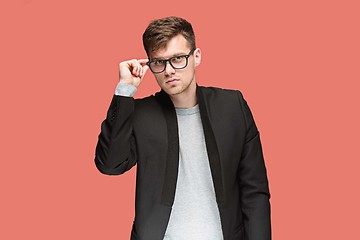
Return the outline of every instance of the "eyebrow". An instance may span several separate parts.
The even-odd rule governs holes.
[[[151,60],[161,60],[168,59],[174,57],[186,55],[189,53],[180,52],[178,53],[176,53],[172,56],[167,58],[159,57],[152,58]]]

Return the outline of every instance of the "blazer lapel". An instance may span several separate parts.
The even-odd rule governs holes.
[[[202,123],[204,131],[206,145],[212,177],[214,185],[216,197],[218,204],[222,205],[224,200],[223,187],[223,183],[221,167],[220,158],[218,147],[216,143],[216,139],[212,128],[208,112],[211,106],[208,101],[203,90],[204,88],[197,85],[197,98],[199,106],[201,118]]]
[[[175,108],[169,96],[165,91],[162,90],[154,95],[161,106],[165,117],[167,126],[168,144],[167,159],[165,173],[165,177],[162,191],[161,202],[166,205],[171,207],[173,205],[175,194],[177,180],[179,160],[179,148],[178,127],[177,118]]]

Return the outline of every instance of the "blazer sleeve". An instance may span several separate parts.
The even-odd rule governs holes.
[[[239,166],[239,173],[242,213],[243,211],[246,240],[271,240],[271,229],[270,206],[270,195],[266,170],[259,133],[250,109],[241,92],[239,95],[240,103],[244,117],[246,129],[246,134],[243,148]]]
[[[98,137],[98,140],[95,152],[95,164],[97,168],[101,173],[109,175],[119,175],[131,169],[135,165],[137,160],[136,151],[136,146],[133,131],[132,117],[134,110],[134,98],[130,97],[114,95],[108,110],[106,118],[101,125],[101,131]]]

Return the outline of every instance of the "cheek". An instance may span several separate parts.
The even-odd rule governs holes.
[[[195,70],[194,72],[194,68],[190,68],[186,70],[189,70],[184,73],[184,77],[185,77],[187,81],[191,81],[194,76]]]
[[[163,82],[161,80],[162,78],[160,74],[159,74],[155,76],[155,78],[158,83]]]

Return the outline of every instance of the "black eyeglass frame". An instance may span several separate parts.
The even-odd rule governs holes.
[[[168,61],[172,68],[177,69],[183,69],[187,67],[188,63],[188,59],[193,53],[196,49],[194,48],[186,55],[181,55],[172,57],[167,59],[162,59],[149,61],[145,64],[148,65],[151,71],[155,74],[161,73],[165,71],[167,64],[166,64]],[[171,61],[173,59],[177,58],[180,57],[185,57],[186,59],[186,64],[182,67],[174,67]],[[150,66],[151,62],[152,63],[156,61],[163,61],[164,63],[164,69],[160,71],[153,71],[151,67]]]

